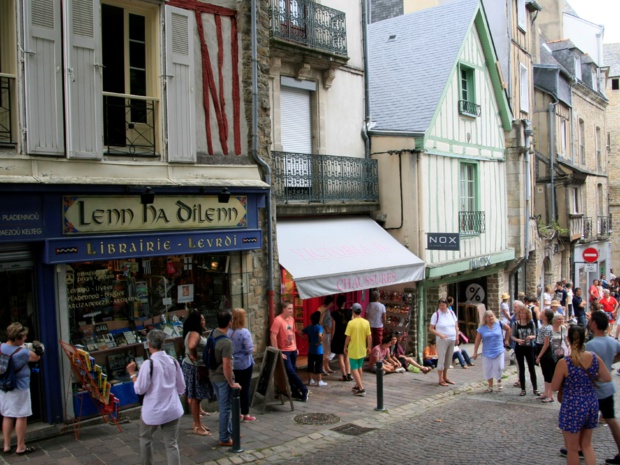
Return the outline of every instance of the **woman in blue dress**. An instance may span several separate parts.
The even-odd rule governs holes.
[[[562,386],[563,394],[562,404],[559,415],[559,427],[563,432],[567,453],[567,465],[576,465],[580,463],[579,450],[583,453],[586,465],[595,465],[596,459],[591,442],[593,430],[598,425],[599,406],[595,388],[595,382],[611,382],[611,376],[607,368],[598,355],[584,351],[585,335],[585,328],[573,324],[568,331],[568,336],[571,346],[571,355],[563,358],[558,361],[552,382],[552,391],[558,391]]]

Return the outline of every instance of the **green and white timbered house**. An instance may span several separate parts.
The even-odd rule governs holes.
[[[374,23],[369,28],[369,40],[371,121],[371,154],[379,161],[381,206],[376,218],[384,220],[384,227],[426,262],[426,279],[417,285],[418,306],[417,319],[417,348],[423,347],[430,317],[437,308],[437,298],[449,295],[455,298],[462,331],[475,334],[479,315],[464,303],[484,303],[487,309],[498,310],[499,296],[507,287],[505,268],[516,256],[508,241],[508,190],[519,186],[507,186],[505,139],[512,126],[512,116],[484,9],[477,0],[465,0]],[[435,250],[437,243],[428,247],[427,241],[430,233],[458,235],[458,250]]]

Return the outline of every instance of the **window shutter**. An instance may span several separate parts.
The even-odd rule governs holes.
[[[166,6],[165,15],[166,59],[166,82],[167,126],[168,148],[168,162],[196,163],[196,131],[195,110],[196,100],[194,81],[194,54],[193,50],[194,32],[194,16],[193,12],[170,6]]]
[[[66,140],[68,157],[73,158],[102,159],[103,149],[102,76],[100,43],[101,35],[100,0],[74,0],[65,4],[65,30],[67,39],[65,45],[65,93],[67,117]]]
[[[24,0],[24,47],[23,54],[25,73],[26,149],[29,154],[46,155],[55,155],[64,154],[63,123],[61,27],[61,19],[60,2],[56,0]]]
[[[311,121],[310,108],[310,92],[306,90],[282,86],[280,95],[281,105],[281,138],[283,150],[287,152],[303,153],[308,154],[312,153]]]

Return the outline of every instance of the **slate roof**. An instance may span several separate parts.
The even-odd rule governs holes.
[[[461,47],[472,24],[479,6],[478,0],[462,0],[456,2],[385,20],[369,25],[369,78],[371,118],[376,124],[373,130],[400,131],[422,133],[426,131],[440,102],[441,97],[460,54]]]
[[[610,68],[609,76],[620,76],[620,43],[616,43],[614,44],[604,44],[604,60],[605,66],[609,66]]]

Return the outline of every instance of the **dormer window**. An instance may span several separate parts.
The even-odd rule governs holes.
[[[575,55],[574,60],[575,73],[575,77],[580,80],[582,80],[581,60],[580,56]]]

